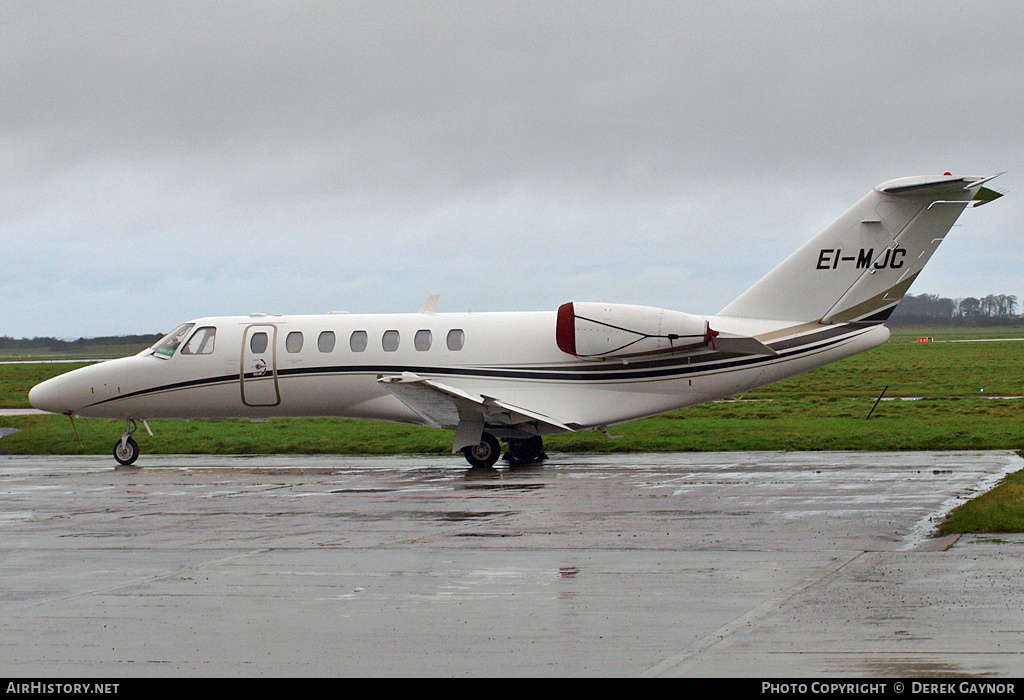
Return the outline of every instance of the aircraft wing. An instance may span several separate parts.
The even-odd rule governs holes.
[[[530,435],[539,433],[540,424],[553,429],[543,432],[571,432],[575,429],[543,414],[484,395],[474,395],[452,386],[408,372],[395,375],[385,375],[378,379],[384,388],[421,417],[430,426],[456,430],[456,439],[453,452],[480,442],[484,426],[506,426]]]

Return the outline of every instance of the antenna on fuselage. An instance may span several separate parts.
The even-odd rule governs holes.
[[[418,312],[424,314],[434,314],[440,295],[440,294],[430,294]]]

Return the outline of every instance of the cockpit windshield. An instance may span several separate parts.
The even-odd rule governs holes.
[[[185,323],[180,326],[165,336],[152,347],[153,354],[159,357],[166,358],[170,358],[181,343],[186,334],[196,325],[193,323]]]

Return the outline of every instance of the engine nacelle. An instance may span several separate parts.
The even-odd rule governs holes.
[[[579,303],[570,302],[559,306],[556,327],[556,341],[561,351],[579,357],[629,356],[707,346],[716,333],[710,329],[707,321],[702,317],[653,307],[595,302]]]

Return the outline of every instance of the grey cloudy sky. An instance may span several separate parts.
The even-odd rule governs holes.
[[[416,311],[430,293],[441,293],[440,311],[554,309],[564,301],[601,299],[713,314],[882,180],[917,174],[1005,175],[992,184],[1009,195],[985,208],[967,211],[910,292],[957,297],[1002,293],[1024,298],[1024,39],[1024,3],[1014,2],[396,2],[20,2],[0,1],[0,242],[2,253],[0,335],[69,337],[166,331],[187,318],[214,314]]]

